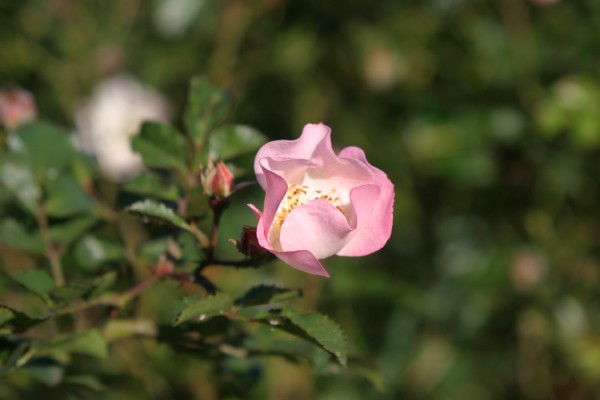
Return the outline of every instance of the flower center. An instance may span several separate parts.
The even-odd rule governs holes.
[[[287,192],[280,204],[274,219],[272,227],[276,229],[281,227],[289,213],[296,208],[312,200],[326,200],[337,208],[340,212],[344,213],[344,208],[339,194],[335,187],[328,190],[315,190],[306,185],[291,184],[288,188]]]

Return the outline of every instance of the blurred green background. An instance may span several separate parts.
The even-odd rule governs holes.
[[[35,94],[40,115],[70,128],[75,110],[104,78],[123,71],[161,92],[171,105],[174,124],[181,124],[190,77],[200,74],[216,85],[231,89],[238,103],[232,120],[257,127],[271,139],[296,138],[305,123],[322,121],[332,127],[334,147],[362,146],[370,162],[385,171],[396,186],[395,224],[392,238],[383,250],[366,258],[334,258],[324,261],[332,279],[313,278],[279,264],[267,271],[289,286],[303,286],[306,296],[302,308],[317,309],[331,316],[346,331],[352,354],[371,359],[381,375],[381,387],[351,373],[318,376],[307,367],[272,360],[263,383],[248,397],[286,399],[590,399],[600,392],[600,275],[598,236],[600,152],[600,2],[593,0],[381,0],[377,1],[195,0],[112,1],[104,0],[7,0],[0,2],[0,85],[18,84]],[[154,385],[144,384],[138,398],[212,398],[201,371],[159,349],[137,351],[151,359],[152,375],[136,377],[143,383],[161,377]],[[253,217],[240,201],[225,222],[232,237]],[[234,279],[251,279],[257,271],[226,272],[218,278],[225,287]],[[146,363],[127,356],[127,347],[120,349],[123,366]],[[126,393],[129,384],[114,382],[114,393]],[[259,192],[249,195],[260,205]]]

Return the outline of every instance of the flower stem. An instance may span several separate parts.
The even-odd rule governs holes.
[[[60,258],[60,252],[51,240],[48,221],[44,206],[40,204],[37,210],[36,217],[38,225],[45,247],[47,257],[50,263],[51,273],[56,286],[59,287],[64,285],[65,281]]]

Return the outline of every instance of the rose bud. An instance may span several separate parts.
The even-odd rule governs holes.
[[[23,89],[17,87],[13,87],[0,91],[0,122],[5,126],[7,130],[12,131],[21,125],[28,122],[35,120],[37,116],[37,110],[35,100],[31,93]]]
[[[200,172],[201,183],[206,193],[210,196],[215,196],[221,198],[227,198],[231,193],[233,182],[233,175],[224,163],[220,159],[216,163],[211,159],[209,157],[207,167]]]
[[[319,260],[335,255],[346,256],[364,256],[379,250],[390,238],[393,220],[394,186],[383,171],[369,164],[363,151],[357,147],[346,147],[336,154],[331,147],[330,128],[323,124],[307,124],[299,140],[282,140],[269,142],[262,146],[255,157],[254,168],[258,182],[265,191],[263,212],[249,204],[258,218],[257,237],[259,244],[287,264],[304,272],[329,277],[328,272],[324,269]]]

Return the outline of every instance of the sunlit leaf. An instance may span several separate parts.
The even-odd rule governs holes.
[[[186,171],[187,144],[184,137],[173,127],[155,122],[145,122],[142,127],[139,135],[135,136],[132,140],[132,146],[133,150],[141,154],[145,167],[158,168],[173,169],[182,171]]]
[[[98,296],[114,286],[117,281],[117,271],[110,271],[98,277],[93,280],[93,290],[86,297],[91,298]]]
[[[178,325],[182,323],[192,321],[199,322],[204,321],[213,316],[224,314],[233,307],[233,299],[228,294],[220,293],[202,299],[194,298],[185,298],[174,306],[173,317],[173,325]]]
[[[78,265],[86,269],[92,270],[108,262],[120,260],[124,255],[124,250],[122,245],[99,237],[91,234],[89,234],[82,238],[74,247],[73,254]]]
[[[13,279],[28,290],[37,295],[47,303],[51,303],[49,296],[50,291],[55,288],[54,282],[48,273],[39,269],[30,268],[21,271],[13,277]]]
[[[21,206],[27,211],[35,215],[37,210],[38,204],[41,197],[41,191],[37,183],[31,168],[23,158],[10,154],[12,155],[6,155],[0,159],[0,181],[5,187],[18,201]]]
[[[85,192],[75,178],[71,176],[62,175],[52,179],[48,179],[46,187],[47,191],[47,198],[45,202],[46,210],[47,214],[54,217],[64,217],[84,213],[89,213],[97,209],[97,204]]]
[[[106,358],[108,355],[108,348],[104,339],[96,329],[89,330],[70,335],[60,337],[52,341],[37,346],[42,350],[50,350],[85,355],[98,358]]]
[[[50,228],[50,238],[56,243],[66,245],[71,243],[78,239],[94,225],[98,221],[97,217],[91,216],[82,216],[84,217],[74,218],[61,224],[53,224]]]
[[[186,125],[187,133],[193,137],[197,143],[203,143],[209,132],[225,120],[232,108],[233,103],[229,92],[210,85],[204,78],[196,77],[191,80],[188,104],[185,114],[184,119]]]
[[[22,225],[17,221],[13,219],[3,219],[0,223],[0,243],[10,247],[27,251],[39,255],[45,255],[45,247],[41,235],[37,232],[28,232],[23,225]]]
[[[70,134],[64,130],[56,126],[43,121],[42,120],[20,126],[15,134],[15,141],[19,142],[17,151],[22,151],[27,157],[37,179],[40,179],[43,175],[52,170],[59,170],[70,162],[76,154],[72,144]]]
[[[245,125],[225,125],[213,131],[210,136],[209,141],[209,151],[216,157],[227,160],[241,155],[246,153],[253,152],[266,142],[267,138],[256,129]]]
[[[47,316],[39,317],[32,317],[22,312],[16,310],[12,308],[5,305],[0,305],[0,309],[5,318],[7,318],[9,314],[13,314],[11,318],[4,321],[2,325],[11,327],[15,332],[19,333],[25,331],[31,327],[41,323],[47,320]]]
[[[179,198],[179,192],[177,186],[171,181],[167,179],[163,179],[160,175],[149,172],[145,172],[128,182],[123,186],[123,190],[145,196],[168,200],[175,201]]]
[[[83,297],[94,289],[93,283],[89,282],[69,282],[66,286],[57,287],[50,291],[49,296],[55,301],[59,303],[68,303],[74,300]]]
[[[135,203],[126,208],[127,210],[150,218],[157,221],[165,222],[183,229],[190,229],[190,226],[186,223],[184,219],[179,216],[170,208],[165,205],[165,204],[150,200],[144,200]]]
[[[47,386],[56,386],[63,380],[65,372],[65,367],[53,359],[48,357],[31,358],[24,366],[23,368],[38,381]]]
[[[98,392],[106,390],[106,386],[96,377],[92,375],[81,375],[71,375],[65,378],[64,379],[64,383],[80,386],[90,390]]]
[[[28,359],[32,358],[33,353],[29,351],[29,343],[22,341],[15,343],[10,343],[10,347],[5,350],[8,354],[1,360],[3,365],[0,365],[0,379],[4,377],[18,367],[26,363]]]
[[[317,345],[330,353],[341,365],[345,366],[347,361],[347,344],[342,331],[339,326],[325,315],[318,313],[312,313],[302,314],[289,309],[285,309],[277,312],[266,312],[261,315],[255,315],[255,320],[267,323],[276,329],[280,329],[311,342]]]
[[[0,307],[0,326],[1,326],[12,319],[15,315],[13,311],[7,308]]]

